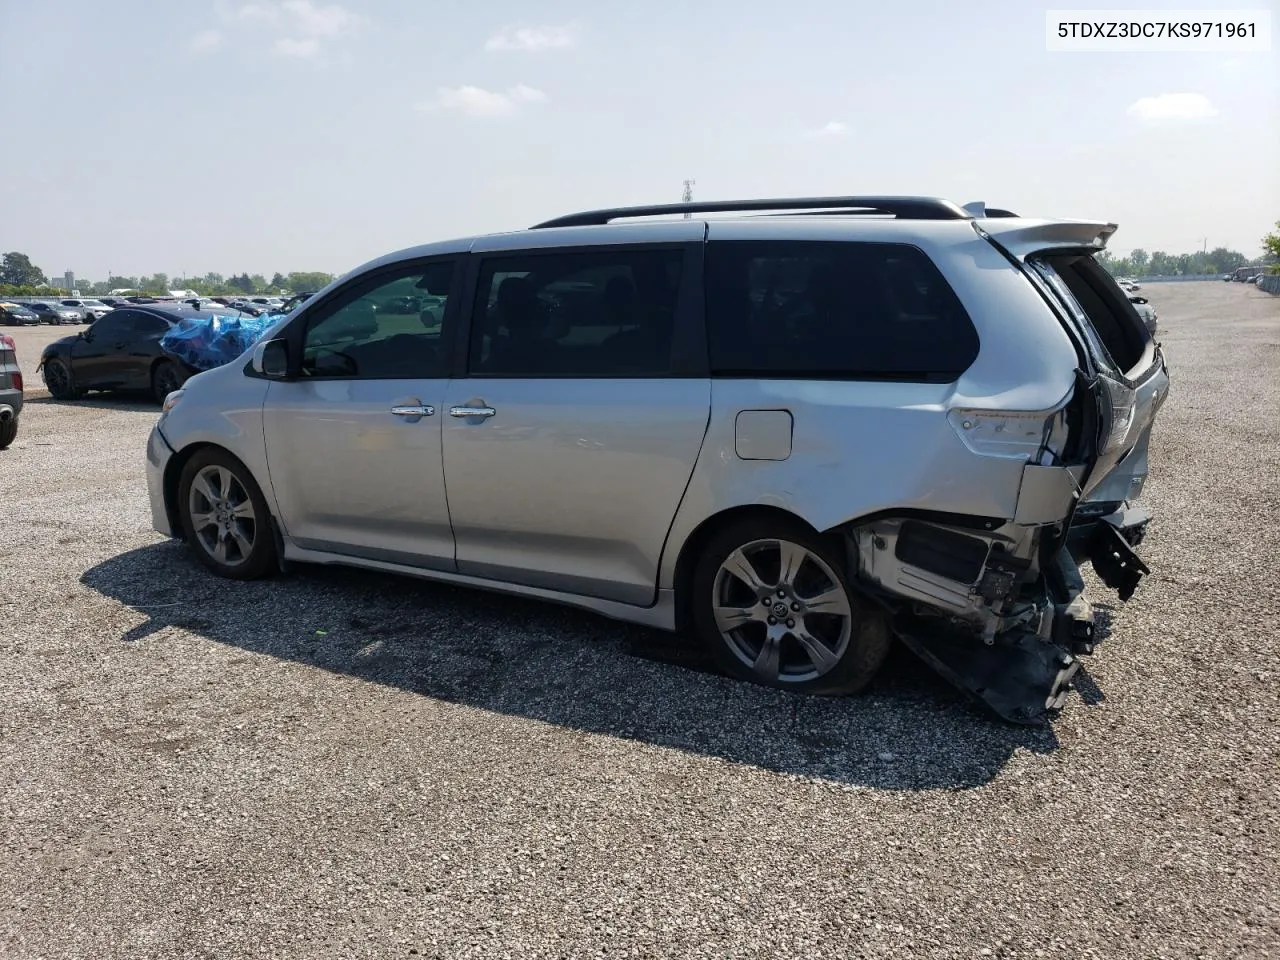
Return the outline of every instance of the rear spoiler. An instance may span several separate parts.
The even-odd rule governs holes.
[[[1078,250],[1083,248],[1101,252],[1118,228],[1117,224],[1097,221],[1071,220],[1044,220],[996,217],[974,220],[975,229],[995,241],[1017,259],[1022,260],[1034,254],[1054,250]]]

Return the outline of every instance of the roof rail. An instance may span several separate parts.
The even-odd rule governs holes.
[[[972,219],[971,214],[953,202],[937,198],[892,196],[849,196],[845,197],[816,197],[694,202],[613,208],[574,213],[537,224],[530,229],[576,226],[603,225],[617,219],[702,213],[721,213],[767,211],[843,211],[890,215],[901,219],[934,220]]]

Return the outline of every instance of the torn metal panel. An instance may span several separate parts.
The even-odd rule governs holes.
[[[1080,491],[1080,480],[1083,471],[1082,467],[1043,466],[1035,464],[1027,464],[1023,469],[1014,522],[1024,525],[1041,525],[1058,523],[1068,516]]]
[[[1012,723],[1031,725],[1044,722],[1052,711],[1060,709],[1073,688],[1072,681],[1080,666],[1080,660],[1030,630],[1011,631],[996,638],[994,643],[987,644],[977,637],[951,631],[920,629],[918,625],[902,623],[895,628],[903,643],[942,676],[963,692],[983,704],[1001,718]]]

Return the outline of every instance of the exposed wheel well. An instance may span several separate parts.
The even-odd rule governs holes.
[[[682,546],[676,564],[674,580],[676,623],[677,630],[683,633],[690,628],[692,613],[689,599],[694,571],[699,557],[709,540],[728,525],[750,518],[766,519],[771,518],[792,523],[800,523],[821,536],[807,521],[795,514],[781,508],[764,505],[745,505],[728,509],[707,518],[693,531]],[[833,532],[827,536],[837,537]]]

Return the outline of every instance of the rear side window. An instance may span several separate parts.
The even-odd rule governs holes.
[[[712,374],[723,376],[804,377],[950,382],[958,378],[978,356],[978,334],[955,294],[927,255],[915,247],[902,244],[841,242],[713,241],[707,245],[707,316]]]
[[[1080,324],[1087,324],[1108,355],[1102,359],[1109,360],[1117,372],[1131,371],[1141,360],[1150,336],[1142,320],[1110,274],[1089,255],[1048,255],[1032,262]]]
[[[526,253],[485,260],[481,267],[469,362],[471,376],[592,378],[672,376],[680,284],[685,254],[683,248],[672,246],[652,249],[604,249],[588,252]]]

